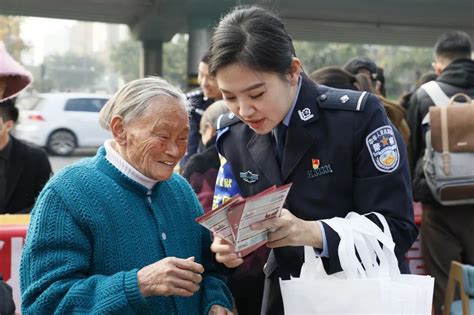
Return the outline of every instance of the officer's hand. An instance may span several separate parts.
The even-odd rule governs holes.
[[[168,257],[144,267],[138,271],[137,275],[139,288],[144,297],[153,296],[183,296],[187,297],[192,296],[195,292],[199,290],[199,284],[202,280],[201,274],[205,271],[201,264],[194,262],[194,257],[184,259],[173,257]]]
[[[255,230],[262,229],[269,229],[268,240],[267,246],[271,248],[276,248],[286,246],[309,246],[318,248],[322,248],[322,236],[319,224],[315,221],[306,221],[296,217],[286,209],[283,209],[280,217],[267,220],[253,224],[251,228]]]
[[[239,257],[235,252],[234,246],[222,238],[214,234],[214,239],[211,245],[211,251],[216,254],[216,260],[221,263],[223,263],[226,267],[230,268],[234,268],[238,266],[243,263],[243,259]]]
[[[233,315],[233,313],[226,308],[223,307],[219,305],[213,305],[209,311],[209,315]]]

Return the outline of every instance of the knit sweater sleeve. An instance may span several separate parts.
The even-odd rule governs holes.
[[[226,278],[219,272],[213,255],[210,250],[211,242],[211,236],[208,230],[201,226],[200,228],[202,243],[202,263],[205,269],[201,285],[202,291],[202,300],[201,304],[203,308],[203,314],[208,315],[210,308],[214,305],[220,305],[232,311],[232,295],[225,282]],[[196,196],[193,193],[193,206],[196,211],[196,216],[202,215],[203,211]]]
[[[33,211],[26,241],[22,255],[20,270],[22,301],[22,313],[28,314],[79,313],[86,314],[121,313],[130,313],[146,307],[146,301],[140,293],[137,281],[137,270],[122,271],[109,276],[99,275],[90,275],[89,265],[93,244],[88,236],[86,227],[81,225],[80,220],[74,217],[55,190],[51,187],[47,187],[41,194]]]

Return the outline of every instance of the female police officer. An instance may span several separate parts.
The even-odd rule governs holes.
[[[232,113],[221,119],[217,145],[219,151],[226,159],[233,177],[242,196],[253,195],[271,186],[292,182],[293,185],[280,218],[268,220],[254,225],[255,229],[270,228],[268,247],[272,248],[264,271],[266,276],[262,310],[262,314],[283,314],[278,278],[298,277],[303,259],[302,245],[312,246],[322,256],[327,271],[331,273],[341,270],[337,252],[339,238],[331,228],[317,220],[335,217],[344,217],[350,210],[364,214],[375,211],[384,215],[388,222],[396,245],[395,249],[402,272],[409,272],[403,257],[418,233],[413,221],[412,198],[406,151],[399,133],[391,124],[377,98],[365,92],[332,89],[316,85],[302,72],[300,60],[295,57],[292,41],[279,18],[264,9],[256,7],[242,7],[236,9],[221,20],[212,38],[211,45],[210,71],[216,78],[224,99]],[[218,261],[229,267],[239,266],[244,261],[233,252],[233,247],[216,237],[211,247]],[[380,225],[376,218],[370,215],[370,219]]]

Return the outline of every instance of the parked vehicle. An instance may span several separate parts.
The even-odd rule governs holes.
[[[72,154],[77,147],[98,147],[103,144],[104,140],[111,138],[111,134],[100,126],[99,121],[99,112],[108,99],[109,96],[79,93],[45,93],[21,98],[17,101],[17,105],[20,110],[20,116],[19,121],[14,130],[14,135],[18,138],[46,148],[51,154],[64,156]]]

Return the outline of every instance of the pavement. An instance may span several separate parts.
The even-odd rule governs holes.
[[[80,160],[84,158],[90,157],[95,155],[97,148],[83,148],[79,149],[76,149],[74,153],[70,156],[65,157],[57,156],[49,156],[49,159],[54,173],[56,173],[63,168]]]

